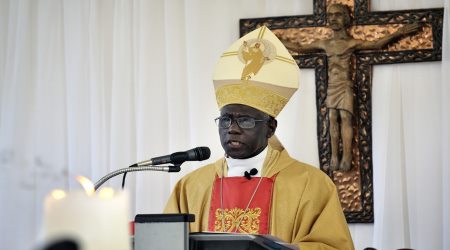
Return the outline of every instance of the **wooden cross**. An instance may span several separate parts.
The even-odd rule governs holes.
[[[372,150],[371,90],[372,86],[372,65],[414,62],[441,61],[442,44],[443,8],[394,11],[381,11],[373,12],[369,11],[369,0],[354,0],[352,5],[348,6],[353,10],[351,33],[353,37],[364,40],[376,39],[396,30],[404,24],[417,23],[422,24],[422,31],[417,34],[389,45],[385,50],[355,51],[352,60],[354,67],[352,80],[354,81],[353,153],[352,168],[349,172],[331,171],[329,167],[331,154],[329,123],[325,101],[327,94],[328,79],[327,57],[324,52],[315,52],[293,55],[300,68],[314,68],[316,79],[316,99],[318,131],[318,140],[320,168],[330,176],[337,186],[342,206],[348,222],[363,223],[370,223],[374,221],[373,204]],[[306,42],[317,37],[327,37],[331,31],[326,27],[327,23],[326,11],[327,5],[340,2],[336,0],[313,0],[315,14],[311,15],[240,19],[240,36],[244,35],[260,26],[265,25],[283,40],[295,40],[302,36]]]

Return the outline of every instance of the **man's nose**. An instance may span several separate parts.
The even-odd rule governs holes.
[[[229,129],[228,127],[228,132],[231,133],[237,133],[241,132],[241,129],[238,124],[236,120],[232,120]]]

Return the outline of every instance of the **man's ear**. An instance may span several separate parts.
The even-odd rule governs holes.
[[[267,136],[267,138],[269,138],[273,136],[276,130],[277,126],[277,120],[275,118],[271,118],[268,122],[268,126],[269,130]]]

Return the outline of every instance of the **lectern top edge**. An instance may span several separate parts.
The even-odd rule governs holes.
[[[195,220],[195,215],[191,214],[137,214],[135,217],[135,223],[145,223],[164,222],[194,222]]]

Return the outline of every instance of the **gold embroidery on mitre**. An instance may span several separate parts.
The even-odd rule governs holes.
[[[269,63],[273,61],[277,55],[276,49],[274,45],[269,41],[264,39],[259,38],[257,39],[251,39],[243,42],[238,51],[238,57],[241,62],[245,65],[242,71],[241,78],[243,80],[248,80],[259,72],[263,65]]]
[[[255,234],[259,232],[260,224],[260,220],[259,218],[261,214],[261,208],[250,208],[245,211],[241,208],[223,209],[217,208],[215,212],[215,217],[214,230],[217,232],[235,232],[242,233]],[[222,223],[223,220],[224,226]]]
[[[242,104],[256,108],[274,117],[276,117],[281,111],[288,101],[288,98],[282,96],[275,93],[271,90],[265,88],[250,84],[228,84],[220,87],[216,89],[216,98],[219,108],[219,109],[228,104],[237,103]]]
[[[295,60],[290,58],[280,56],[276,56],[275,59],[278,60],[292,64],[296,65],[297,64]]]
[[[237,56],[238,54],[238,52],[237,51],[233,51],[231,52],[227,52],[223,53],[221,57],[232,56]]]

